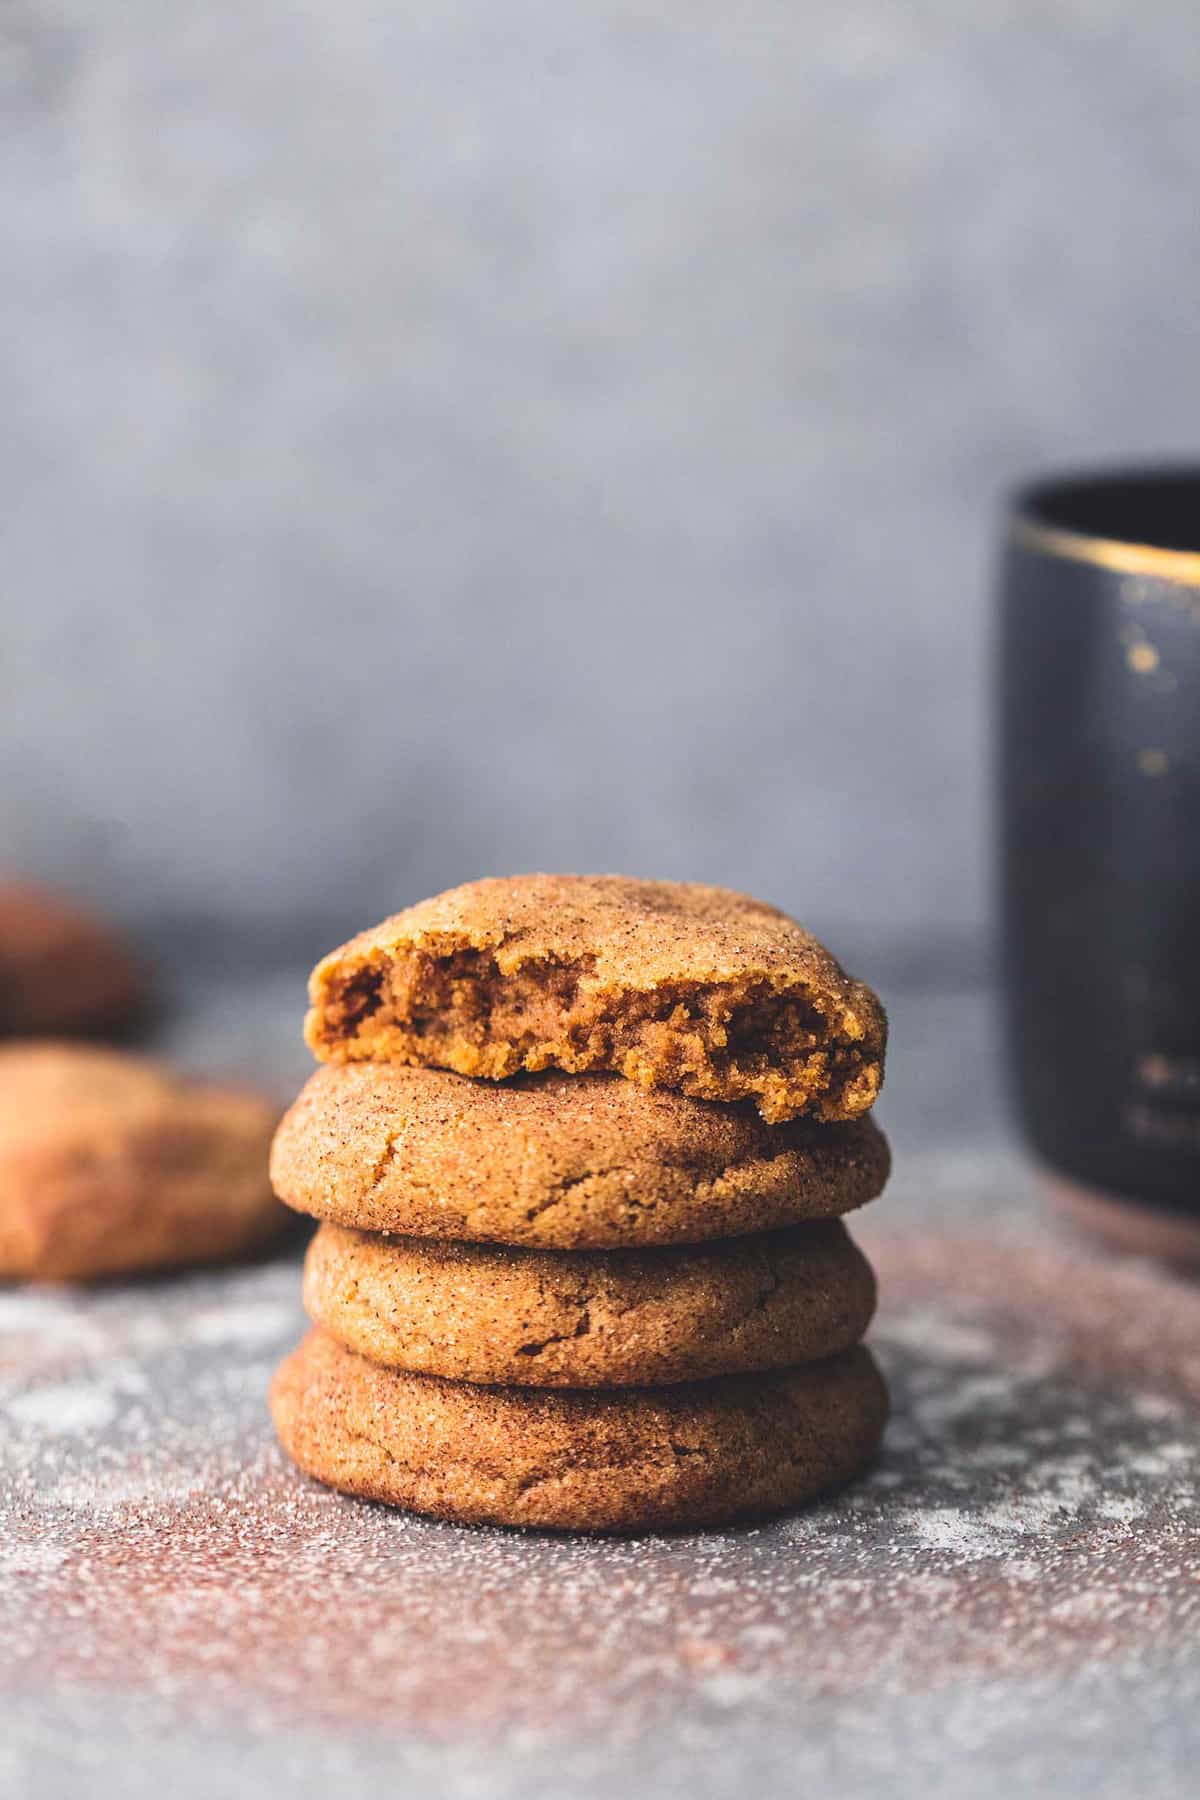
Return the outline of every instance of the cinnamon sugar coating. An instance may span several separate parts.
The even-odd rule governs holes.
[[[791,1366],[845,1351],[861,1338],[874,1311],[875,1283],[869,1267],[841,1224],[831,1221],[709,1246],[629,1251],[549,1251],[383,1237],[325,1223],[309,1246],[303,1292],[309,1316],[347,1347],[385,1366],[477,1383],[579,1388],[670,1383]]]
[[[370,1231],[564,1248],[656,1245],[732,1237],[847,1212],[879,1194],[890,1170],[887,1142],[871,1118],[824,1127],[803,1119],[768,1127],[751,1106],[721,1106],[603,1076],[542,1075],[500,1084],[476,1082],[446,1071],[382,1064],[327,1064],[315,1072],[279,1126],[270,1161],[278,1196],[303,1213]]]
[[[278,1369],[271,1388],[271,1408],[283,1446],[304,1471],[342,1491],[447,1519],[561,1530],[622,1531],[715,1524],[782,1511],[851,1478],[870,1462],[888,1414],[886,1388],[871,1355],[863,1347],[789,1371],[651,1388],[582,1392],[475,1385],[377,1367],[315,1329]]]

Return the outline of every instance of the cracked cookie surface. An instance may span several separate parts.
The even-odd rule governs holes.
[[[315,1329],[278,1369],[270,1390],[273,1417],[284,1448],[303,1470],[341,1491],[451,1520],[565,1530],[622,1531],[713,1524],[785,1510],[857,1475],[875,1454],[887,1415],[887,1390],[872,1357],[863,1347],[786,1372],[735,1376],[668,1387],[584,1392],[481,1386],[377,1367]]]
[[[0,1277],[81,1282],[122,1273],[231,1259],[258,1249],[280,1233],[288,1217],[270,1192],[266,1157],[278,1109],[259,1094],[181,1078],[150,1060],[115,1051],[57,1043],[26,1042],[0,1046]]]
[[[696,1242],[766,1230],[849,1211],[879,1194],[890,1170],[886,1139],[870,1118],[826,1127],[804,1120],[768,1127],[753,1108],[713,1105],[663,1089],[644,1089],[616,1077],[544,1075],[501,1084],[475,1082],[448,1071],[356,1062],[318,1068],[282,1121],[272,1151],[272,1177],[279,1196],[299,1211],[369,1231],[562,1248],[598,1248]]]
[[[730,889],[615,877],[531,875],[469,883],[397,914],[323,958],[312,974],[306,1036],[318,1059],[387,1061],[443,1068],[488,1080],[554,1068],[573,1074],[607,1070],[639,1083],[725,1104],[749,1100],[773,1123],[805,1114],[830,1122],[858,1117],[873,1105],[882,1080],[887,1021],[875,993],[850,977],[817,939],[780,911]]]
[[[325,1223],[309,1246],[303,1296],[311,1318],[348,1348],[389,1367],[478,1383],[581,1388],[671,1383],[791,1366],[846,1350],[861,1339],[874,1310],[875,1286],[869,1266],[838,1221],[830,1221],[704,1247],[565,1252],[387,1238]]]

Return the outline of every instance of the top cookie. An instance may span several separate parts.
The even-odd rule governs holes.
[[[0,1033],[29,1036],[120,1032],[144,1009],[144,980],[123,945],[104,925],[52,892],[24,883],[1,881],[0,886]]]
[[[849,976],[814,937],[780,911],[728,889],[615,877],[531,875],[471,882],[395,915],[322,959],[312,974],[306,1037],[318,1058],[328,1061],[387,1061],[445,1068],[470,1076],[500,1079],[526,1070],[612,1071],[640,1084],[721,1102],[754,1101],[765,1120],[776,1123],[805,1114],[830,1121],[856,1118],[872,1106],[881,1083],[887,1021],[876,995]]]

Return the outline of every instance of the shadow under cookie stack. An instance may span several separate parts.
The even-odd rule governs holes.
[[[875,1279],[838,1217],[878,1195],[889,1172],[887,1141],[868,1115],[881,1083],[886,1025],[879,1001],[802,928],[774,909],[728,890],[618,878],[534,876],[473,882],[395,916],[326,957],[313,973],[306,1038],[322,1063],[278,1129],[271,1172],[279,1198],[322,1221],[305,1262],[304,1297],[314,1328],[276,1373],[270,1401],[282,1444],[303,1470],[340,1490],[448,1519],[551,1529],[621,1531],[712,1524],[785,1510],[858,1474],[876,1452],[887,1414],[887,1390],[862,1337],[874,1310]]]

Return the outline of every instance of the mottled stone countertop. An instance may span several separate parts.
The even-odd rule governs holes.
[[[967,992],[893,996],[894,1058],[882,1115],[898,1151],[895,1183],[858,1229],[881,1274],[882,1304],[873,1338],[893,1386],[896,1413],[875,1472],[836,1500],[763,1527],[627,1541],[529,1536],[427,1523],[332,1495],[294,1473],[275,1447],[263,1404],[270,1369],[301,1331],[298,1249],[255,1268],[75,1293],[0,1292],[0,1791],[17,1796],[221,1796],[386,1791],[469,1800],[744,1794],[1174,1796],[1194,1793],[1200,1744],[1199,1506],[1200,1291],[1145,1264],[1114,1261],[1054,1228],[1002,1118],[986,999]],[[210,982],[168,1034],[193,1064],[260,1069],[286,1093],[304,1074],[297,982],[281,979],[250,995]]]

